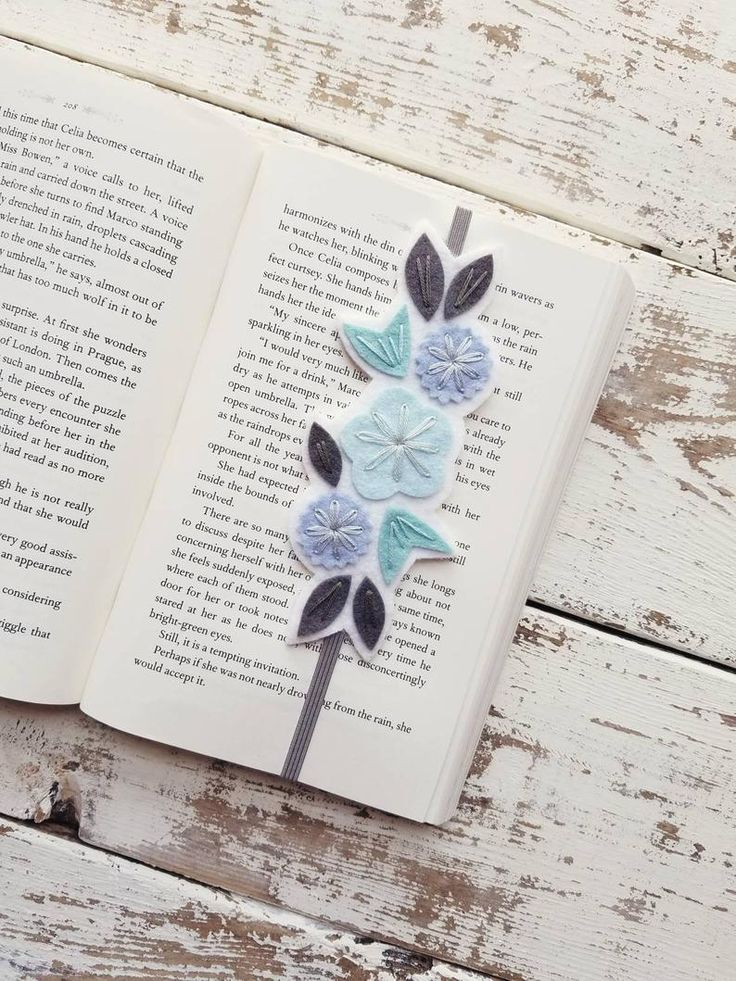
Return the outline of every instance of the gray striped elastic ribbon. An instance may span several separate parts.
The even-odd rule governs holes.
[[[447,239],[447,245],[451,253],[456,256],[462,252],[472,216],[472,211],[461,207],[456,207]]]
[[[317,719],[323,705],[324,699],[342,644],[344,636],[343,630],[323,638],[317,663],[295,731],[280,775],[291,780],[297,780],[312,738]]]
[[[339,631],[323,639],[317,663],[281,772],[282,777],[295,781],[299,779],[301,769],[310,745],[314,731],[344,638],[344,631]],[[447,246],[454,256],[462,252],[472,216],[472,212],[466,208],[456,207],[447,239]]]

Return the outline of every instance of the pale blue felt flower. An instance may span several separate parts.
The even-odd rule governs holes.
[[[467,328],[448,325],[427,337],[419,347],[416,359],[416,370],[422,386],[430,397],[445,405],[451,402],[458,403],[471,398],[483,390],[489,380],[492,361],[488,348],[474,332]]]
[[[408,390],[396,387],[384,390],[374,402],[369,413],[355,417],[346,424],[340,437],[343,449],[352,462],[351,474],[354,486],[360,495],[371,500],[383,500],[399,492],[412,497],[427,497],[439,491],[444,483],[446,459],[453,445],[453,429],[445,416],[419,400]]]
[[[367,512],[355,499],[344,494],[336,492],[324,495],[310,503],[299,518],[297,525],[296,538],[310,564],[328,569],[343,568],[353,564],[370,548],[372,528]]]

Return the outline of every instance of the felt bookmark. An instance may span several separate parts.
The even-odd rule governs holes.
[[[436,510],[454,486],[453,464],[463,447],[463,416],[477,408],[490,394],[493,359],[481,331],[468,315],[488,295],[494,271],[493,255],[486,250],[459,261],[473,213],[457,207],[445,246],[429,227],[417,230],[404,262],[404,288],[385,324],[343,324],[342,341],[352,358],[372,379],[344,420],[314,420],[308,430],[304,462],[312,486],[295,500],[291,512],[291,540],[297,556],[314,574],[292,609],[287,639],[291,644],[323,640],[318,660],[280,775],[298,781],[346,633],[361,658],[373,658],[391,623],[394,587],[417,558],[447,558],[455,552],[436,517]]]

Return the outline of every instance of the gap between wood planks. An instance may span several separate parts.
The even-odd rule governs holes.
[[[702,665],[717,668],[727,673],[736,674],[736,665],[714,660],[709,658],[654,639],[646,636],[628,632],[615,625],[596,620],[574,613],[567,609],[559,608],[528,598],[525,602],[525,606],[543,613],[581,625],[620,640],[625,640],[650,649],[671,654]]]
[[[99,845],[83,841],[78,834],[78,824],[72,802],[65,801],[53,805],[51,813],[43,822],[38,823],[31,820],[20,820],[0,813],[0,820],[12,828],[26,828],[35,834],[72,841],[78,846],[100,854],[118,863],[130,867],[140,867],[152,870],[164,880],[187,882],[198,890],[205,890],[213,896],[221,896],[236,903],[244,899],[273,911],[276,916],[289,907],[237,894],[218,886],[202,882],[184,874],[163,869],[128,855],[122,856]],[[413,978],[417,975],[425,975],[436,967],[449,967],[460,971],[463,979],[488,978],[492,981],[508,981],[508,976],[467,967],[455,961],[433,956],[416,947],[400,945],[390,939],[355,932],[353,928],[343,927],[330,921],[324,921],[295,910],[288,910],[304,921],[305,925],[324,930],[344,929],[358,945],[380,944],[406,955],[406,961],[398,965],[387,966],[382,970],[390,971],[397,981],[401,978]],[[0,853],[2,849],[2,836],[0,832]],[[13,938],[6,933],[5,942]]]
[[[587,232],[597,237],[636,249],[677,266],[720,279],[732,280],[721,271],[713,271],[667,256],[660,247],[646,243],[635,237],[626,236],[621,229],[616,233],[595,223],[581,223],[571,214],[549,208],[533,207],[520,197],[506,196],[456,171],[445,171],[440,167],[421,168],[390,148],[386,148],[386,156],[378,156],[359,140],[339,142],[308,126],[298,127],[273,113],[257,114],[246,111],[235,102],[222,95],[212,95],[184,85],[177,86],[166,80],[151,77],[109,60],[83,57],[64,47],[55,47],[28,35],[0,30],[0,37],[51,52],[82,64],[88,64],[114,72],[122,76],[136,79],[165,90],[242,115],[315,140],[324,145],[350,151],[376,162],[389,164],[415,175],[439,181],[447,187],[474,193],[517,211],[533,214],[574,229]]]

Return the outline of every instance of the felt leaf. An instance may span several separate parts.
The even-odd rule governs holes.
[[[333,437],[321,426],[317,423],[313,423],[310,428],[308,439],[308,455],[313,467],[319,476],[333,487],[337,487],[342,473],[342,456],[339,448]]]
[[[386,513],[379,533],[378,554],[381,571],[386,584],[391,584],[404,566],[408,555],[413,548],[422,549],[448,555],[452,552],[451,546],[426,523],[404,509],[390,508]]]
[[[345,334],[356,353],[365,363],[386,375],[401,378],[405,376],[409,365],[411,344],[408,311],[404,305],[397,313],[383,331],[379,331],[345,324]]]
[[[444,312],[445,318],[449,320],[466,312],[483,298],[490,286],[494,267],[492,254],[486,254],[471,262],[458,272],[449,285],[445,299]]]
[[[373,649],[379,640],[385,624],[385,605],[379,590],[368,577],[364,578],[356,591],[353,601],[353,619],[355,626],[362,641],[369,650]]]
[[[321,631],[332,623],[338,617],[345,605],[350,589],[351,576],[338,576],[326,579],[319,583],[308,597],[303,609],[297,634],[301,638]]]
[[[411,298],[418,312],[427,320],[431,319],[441,303],[445,280],[443,267],[440,257],[427,234],[423,233],[409,252],[405,264],[405,280]]]

